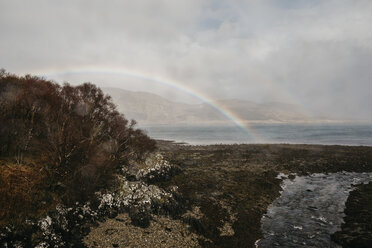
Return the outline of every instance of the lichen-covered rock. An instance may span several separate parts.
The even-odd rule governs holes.
[[[177,187],[174,187],[168,192],[150,183],[152,182],[170,179],[177,171],[178,173],[179,168],[168,163],[161,154],[152,154],[146,159],[145,163],[141,164],[134,163],[124,169],[124,176],[118,176],[119,186],[116,191],[104,194],[99,192],[96,194],[100,202],[98,209],[104,212],[111,211],[114,209],[120,211],[124,210],[128,211],[132,220],[134,225],[144,226],[148,225],[151,213],[169,214],[176,211],[179,207],[177,202],[174,196],[178,194]]]
[[[167,210],[169,211],[171,205],[177,204],[174,199],[173,194],[165,191],[154,185],[148,185],[143,182],[137,182],[123,181],[120,190],[117,194],[119,198],[117,199],[123,207],[128,209],[134,225],[144,226],[148,225],[151,212],[167,214]]]
[[[21,235],[15,236],[14,228],[10,226],[0,230],[0,247],[26,247],[30,246],[37,247],[65,247],[67,239],[69,244],[81,245],[81,237],[89,231],[89,225],[106,217],[113,218],[119,213],[125,211],[129,212],[133,224],[139,226],[144,227],[148,226],[152,213],[158,213],[167,214],[177,208],[177,203],[173,196],[177,194],[177,188],[172,188],[169,192],[149,183],[169,178],[179,169],[169,164],[159,153],[154,155],[150,155],[146,162],[140,165],[136,164],[130,165],[123,175],[117,175],[119,187],[110,192],[96,192],[95,196],[98,203],[94,206],[89,202],[82,203],[76,202],[74,206],[68,207],[61,204],[57,205],[55,210],[49,213],[49,215],[39,220],[27,220],[25,224],[29,230],[29,233]]]
[[[142,181],[148,183],[152,183],[160,181],[165,181],[170,179],[176,174],[180,172],[180,168],[177,166],[171,164],[166,160],[164,158],[160,153],[155,153],[157,154],[152,154],[147,157],[144,163],[139,163],[134,161],[127,166],[123,167],[123,171],[128,181]]]

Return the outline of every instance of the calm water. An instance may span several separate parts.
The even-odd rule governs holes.
[[[185,142],[191,144],[219,144],[248,143],[290,143],[313,144],[327,144],[350,145],[363,145],[372,146],[372,124],[359,124],[355,125],[345,124],[314,124],[310,125],[292,124],[256,124],[251,126],[247,132],[235,126],[146,126],[140,127],[148,132],[150,136],[156,139],[160,139],[173,140],[179,142]]]

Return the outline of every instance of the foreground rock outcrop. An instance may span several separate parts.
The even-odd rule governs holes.
[[[153,214],[159,214],[170,215],[177,212],[180,207],[178,202],[174,199],[178,196],[177,187],[169,187],[168,191],[150,183],[160,180],[165,180],[180,170],[175,166],[171,165],[159,154],[150,154],[143,165],[134,165],[138,167],[134,179],[132,173],[124,166],[121,174],[117,175],[117,186],[110,191],[102,192],[96,192],[96,203],[88,202],[82,203],[76,202],[75,206],[69,207],[59,204],[46,216],[39,220],[27,220],[21,231],[17,226],[7,226],[0,230],[0,246],[9,247],[26,247],[31,246],[40,247],[53,247],[82,246],[82,237],[87,234],[92,226],[99,221],[103,221],[106,217],[113,218],[120,213],[127,212],[131,220],[131,224],[142,227],[149,227]]]

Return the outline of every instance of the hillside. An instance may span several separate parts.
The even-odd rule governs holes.
[[[65,241],[76,234],[80,235],[79,223],[83,223],[76,214],[76,207],[93,204],[89,211],[99,209],[100,192],[106,192],[118,184],[118,172],[125,170],[130,162],[142,163],[146,156],[155,149],[155,141],[151,139],[142,131],[135,127],[135,122],[129,122],[118,112],[108,96],[104,95],[101,89],[92,84],[87,83],[73,87],[67,83],[62,86],[56,83],[34,76],[28,75],[21,77],[0,70],[0,247],[66,247]],[[56,217],[60,208],[67,209],[74,209],[69,217],[67,210],[62,211],[64,216]],[[63,224],[56,221],[64,217]],[[48,246],[36,245],[45,242]],[[58,234],[53,233],[55,227]],[[76,242],[80,242],[78,237]]]
[[[114,102],[117,106],[119,111],[125,114],[128,119],[136,119],[141,124],[198,124],[221,123],[228,122],[227,118],[215,109],[206,103],[198,104],[189,104],[171,101],[155,94],[144,92],[136,92],[113,88],[103,88],[104,92],[112,96]],[[242,100],[231,99],[227,100],[221,100],[217,101],[218,104],[238,116],[243,120],[250,121],[264,121],[285,122],[307,120],[306,116],[297,106],[290,104],[274,102],[261,104]]]

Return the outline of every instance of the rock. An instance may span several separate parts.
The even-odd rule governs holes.
[[[108,212],[108,218],[114,218],[118,215],[118,211],[115,209],[110,209]]]
[[[142,181],[148,183],[148,184],[160,181],[164,181],[168,180],[181,171],[179,167],[171,164],[166,160],[163,157],[160,153],[152,154],[148,156],[144,163],[140,164],[136,162],[132,162],[128,168],[124,170],[127,180],[132,181]]]
[[[134,162],[129,165],[123,168],[126,168],[124,169],[123,169],[125,176],[128,181],[136,181],[138,180],[137,176],[139,171],[139,165],[138,167],[137,163]]]
[[[169,178],[176,171],[176,167],[172,166],[159,154],[154,154],[149,157],[144,164],[140,164],[134,163],[122,170],[125,175],[118,175],[119,187],[110,192],[96,192],[95,196],[98,202],[94,209],[89,202],[83,203],[78,202],[69,208],[60,204],[56,206],[55,210],[50,212],[48,216],[39,220],[28,220],[25,225],[28,233],[23,230],[17,230],[10,226],[0,230],[0,246],[17,247],[66,247],[66,241],[71,246],[81,247],[81,237],[89,232],[91,226],[98,221],[104,221],[105,217],[114,218],[121,212],[128,211],[133,225],[141,227],[145,227],[149,226],[152,213],[167,213],[173,209],[177,209],[177,203],[172,195],[177,193],[177,188],[173,188],[170,193],[150,183],[159,180]]]
[[[149,226],[151,217],[150,211],[147,211],[149,210],[136,206],[132,206],[129,211],[129,215],[131,219],[133,225],[145,228]]]

